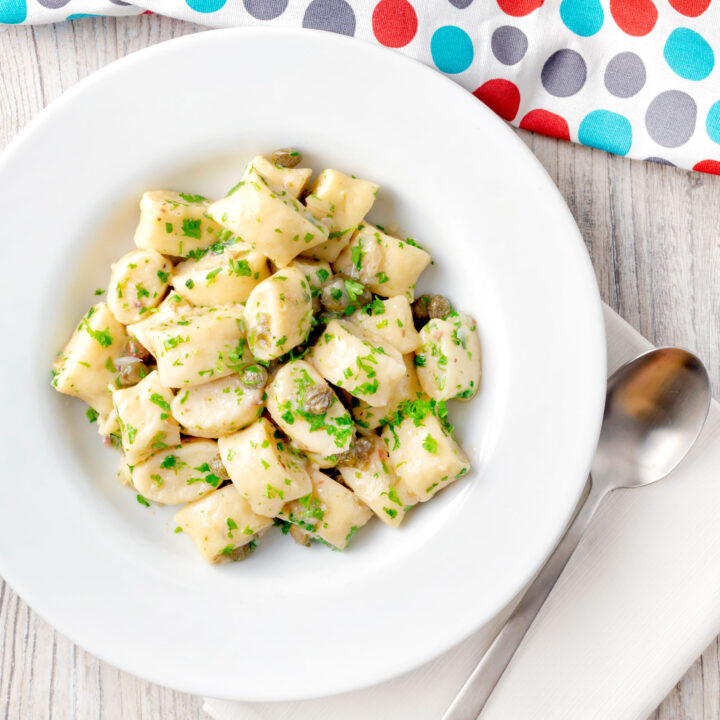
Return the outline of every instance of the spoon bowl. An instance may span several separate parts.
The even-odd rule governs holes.
[[[696,440],[704,424],[709,408],[711,397],[710,379],[702,362],[693,354],[682,348],[657,348],[641,355],[619,369],[609,379],[602,427],[597,451],[592,467],[592,480],[596,490],[606,492],[619,487],[637,487],[657,481],[670,473],[685,456]]]

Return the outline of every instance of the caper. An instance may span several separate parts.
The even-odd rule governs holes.
[[[321,415],[327,412],[334,400],[334,394],[332,390],[328,385],[322,384],[314,384],[306,389],[303,396],[303,409],[308,413],[316,415]]]
[[[228,552],[223,551],[220,555],[217,556],[217,561],[228,559],[234,562],[242,561],[248,558],[254,551],[257,544],[251,541],[242,546],[235,548]]]
[[[362,467],[367,464],[374,449],[373,443],[368,439],[362,436],[358,436],[348,451],[338,456],[338,464],[343,465],[349,465],[355,467]]]
[[[441,295],[433,295],[428,306],[428,314],[431,319],[445,319],[452,311],[452,307],[450,301],[445,297]]]
[[[325,309],[331,312],[339,314],[346,314],[371,302],[372,294],[365,285],[342,274],[337,274],[327,280],[321,287],[320,300]]]
[[[231,479],[223,463],[220,455],[216,454],[215,456],[209,464],[210,472],[218,477],[222,481]]]
[[[260,389],[266,385],[268,378],[268,373],[266,369],[260,365],[254,364],[244,368],[240,374],[241,383],[247,388],[252,389]]]
[[[271,155],[272,162],[277,166],[281,168],[295,168],[302,160],[302,155],[298,151],[291,148],[285,148],[274,151]]]
[[[124,356],[113,361],[118,372],[118,384],[122,387],[127,387],[135,385],[148,375],[148,369],[141,359],[131,356]]]
[[[125,345],[123,354],[126,356],[137,358],[143,361],[148,359],[151,353],[135,338],[129,338]]]
[[[319,293],[312,296],[312,311],[314,316],[320,313],[322,309],[322,305]]]
[[[322,285],[320,297],[321,303],[329,312],[343,314],[350,303],[350,298],[343,277],[338,274],[329,279]]]
[[[349,286],[346,280],[346,286],[348,289],[353,291],[351,297],[352,304],[359,308],[367,305],[372,302],[373,298],[372,294],[368,288],[355,280],[349,280]],[[352,299],[352,295],[355,295],[354,300]]]
[[[310,543],[311,537],[309,533],[298,526],[294,524],[292,524],[289,529],[289,533],[293,539],[297,544],[305,547],[309,547]]]
[[[429,307],[432,297],[429,295],[421,295],[412,303],[412,313],[417,325],[423,325],[429,320]]]
[[[451,304],[447,298],[441,295],[426,295],[419,296],[412,305],[412,311],[416,326],[419,328],[426,324],[429,319],[444,319],[452,312],[452,308]]]

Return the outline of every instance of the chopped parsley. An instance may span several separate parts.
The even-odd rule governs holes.
[[[351,260],[355,267],[358,271],[362,269],[362,259],[364,255],[361,245],[358,244],[351,247]]]
[[[211,271],[206,274],[207,285],[209,286],[215,279],[220,273],[222,271],[222,267],[219,267]]]
[[[398,494],[394,487],[387,492],[387,496],[390,501],[398,505],[402,506],[402,503]]]
[[[179,193],[180,197],[184,199],[187,203],[196,203],[207,202],[207,198],[201,195],[197,194],[193,194]]]
[[[113,342],[113,337],[110,335],[108,327],[101,331],[92,329],[86,321],[84,326],[88,334],[100,344],[104,348],[108,348]]]
[[[245,182],[241,180],[235,185],[230,189],[226,195],[226,197],[228,197],[235,193],[239,188],[245,184]]]
[[[178,457],[172,454],[165,457],[161,462],[160,467],[166,469],[173,468],[177,466]]]
[[[286,536],[289,532],[291,527],[291,523],[290,523],[277,517],[273,519],[273,525],[281,528],[281,532]]]
[[[280,498],[282,501],[284,498],[284,494],[282,490],[277,489],[270,484],[267,484],[266,489],[265,496],[269,499]]]
[[[361,296],[365,289],[364,285],[354,280],[350,279],[346,279],[344,283],[351,303],[353,303]]]
[[[358,530],[358,526],[352,525],[349,532],[347,535],[345,540],[346,544],[348,544],[354,536]]]
[[[242,276],[248,276],[248,277],[252,275],[252,271],[248,261],[244,259],[240,260],[235,260],[230,257],[229,264],[229,272],[239,277]]]
[[[164,411],[159,418],[162,420],[166,420],[169,416],[171,408],[168,402],[158,393],[153,393],[150,397],[150,401],[159,407]]]
[[[95,423],[99,417],[99,413],[93,408],[89,407],[85,413],[87,418],[90,423]]]
[[[201,220],[197,219],[183,219],[182,224],[182,235],[196,239],[200,239],[202,235],[201,226]]]
[[[142,505],[146,507],[150,507],[150,504],[144,496],[140,494],[137,494],[136,497],[137,502]]]
[[[385,314],[385,306],[381,299],[375,296],[372,302],[365,306],[363,309],[367,314],[372,316],[376,315]]]

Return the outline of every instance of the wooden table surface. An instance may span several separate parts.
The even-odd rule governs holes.
[[[560,188],[581,230],[594,265],[603,299],[655,344],[679,344],[697,351],[709,366],[716,395],[720,384],[720,238],[720,178],[614,157],[598,151],[518,131]],[[96,659],[61,636],[35,614],[0,579],[0,720],[173,718],[177,720],[206,719],[201,699],[149,684]],[[5,146],[32,117],[57,96],[90,73],[121,56],[166,39],[203,30],[198,26],[153,15],[115,20],[90,18],[52,26],[0,28],[0,148]],[[720,647],[715,639],[649,720],[720,720]]]

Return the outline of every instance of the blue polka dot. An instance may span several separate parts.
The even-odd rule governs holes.
[[[443,26],[436,30],[431,39],[431,52],[433,60],[438,69],[449,74],[455,74],[463,72],[472,64],[474,53],[472,41],[466,32],[457,26]]]
[[[186,0],[187,4],[192,10],[203,13],[209,13],[218,11],[225,5],[227,0]]]
[[[66,20],[72,20],[85,18],[102,17],[104,16],[98,14],[80,13],[76,13],[67,15]]]
[[[664,48],[664,56],[671,69],[682,78],[697,81],[705,79],[713,70],[715,58],[713,50],[703,37],[696,32],[687,28],[677,28],[669,35]]]
[[[566,27],[579,36],[586,37],[596,34],[602,27],[604,20],[604,13],[599,0],[563,0],[560,6],[560,15],[562,20]]]
[[[720,144],[720,101],[713,104],[708,113],[706,121],[706,128],[710,139],[716,143]]]
[[[27,8],[25,0],[0,0],[0,23],[5,24],[16,24],[24,22],[27,16]]]
[[[630,149],[632,142],[632,128],[630,123],[624,116],[605,110],[595,110],[586,115],[579,126],[578,139],[580,143],[620,155],[626,155]]]

